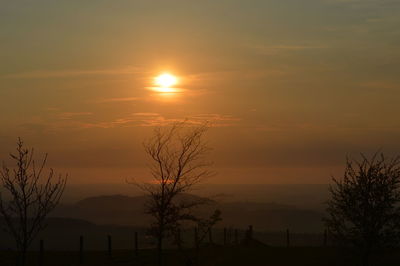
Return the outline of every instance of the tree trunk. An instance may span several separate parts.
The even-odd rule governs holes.
[[[362,266],[369,266],[370,264],[370,252],[371,251],[367,250],[363,252],[362,259]]]
[[[26,262],[26,251],[23,251],[21,255],[21,266],[25,266]]]
[[[163,262],[162,250],[163,238],[162,236],[158,236],[157,251],[158,262],[158,266],[162,266]]]
[[[28,246],[26,242],[22,241],[16,243],[17,253],[16,253],[17,255],[15,263],[16,263],[16,266],[25,266],[26,264],[27,259],[27,254]]]
[[[27,249],[26,247],[22,247],[19,253],[20,253],[19,259],[18,257],[17,260],[17,265],[20,266],[24,266],[26,265]]]

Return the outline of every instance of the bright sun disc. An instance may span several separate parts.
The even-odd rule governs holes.
[[[174,76],[170,74],[165,73],[155,78],[155,84],[163,88],[168,88],[176,84],[177,84],[177,78]]]

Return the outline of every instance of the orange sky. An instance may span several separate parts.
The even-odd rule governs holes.
[[[194,121],[206,119],[215,122],[209,132],[208,139],[214,149],[212,155],[218,175],[209,181],[215,183],[328,183],[332,174],[341,174],[346,154],[371,153],[379,149],[391,155],[399,151],[400,112],[400,56],[399,5],[397,1],[383,0],[336,0],[210,1],[179,0],[97,1],[17,1],[5,0],[0,10],[0,151],[0,157],[4,160],[19,136],[40,152],[48,152],[50,156],[49,166],[71,173],[71,183],[123,182],[127,176],[146,177],[146,158],[141,144],[154,127],[185,118]],[[154,77],[165,71],[172,73],[179,78],[179,93],[166,97],[147,88],[154,86]]]

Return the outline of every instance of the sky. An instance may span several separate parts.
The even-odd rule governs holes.
[[[37,0],[0,0],[0,159],[6,161],[9,152],[13,150],[19,136],[39,155],[49,153],[48,165],[60,172],[69,172],[69,183],[120,183],[131,177],[143,179],[149,176],[146,166],[148,160],[142,146],[143,141],[150,136],[155,126],[164,126],[181,119],[192,121],[210,120],[214,126],[207,132],[207,141],[213,149],[210,157],[218,174],[206,182],[239,184],[278,183],[329,183],[332,176],[342,175],[346,156],[381,151],[390,156],[398,154],[400,146],[400,2],[396,0],[122,0],[115,1]],[[166,95],[149,90],[156,76],[166,71],[178,77],[180,92]]]

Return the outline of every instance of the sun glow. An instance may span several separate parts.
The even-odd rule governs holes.
[[[178,82],[177,78],[174,76],[170,74],[166,73],[160,75],[155,78],[155,85],[159,86],[161,88],[159,89],[164,89],[166,93],[168,91],[167,88],[169,88],[177,84]]]
[[[176,95],[178,93],[182,92],[182,89],[174,87],[179,83],[179,79],[175,76],[165,72],[154,78],[153,84],[156,86],[147,88],[151,90],[158,93],[158,94],[163,96],[163,97]]]

